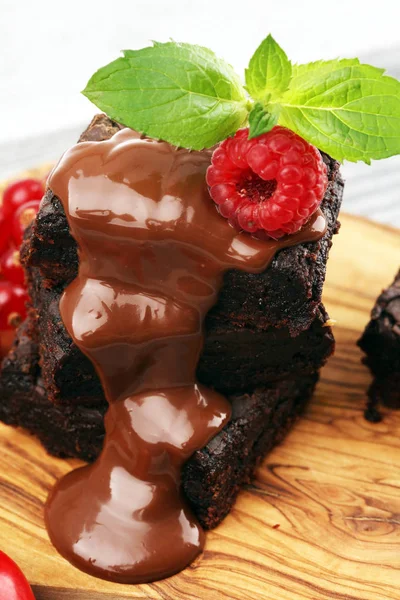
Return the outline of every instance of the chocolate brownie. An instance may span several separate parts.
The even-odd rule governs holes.
[[[337,219],[344,187],[336,162],[323,154],[328,169],[329,185],[321,207],[327,221],[327,232],[318,242],[304,243],[280,251],[262,274],[253,274],[232,270],[225,274],[223,287],[217,303],[206,318],[204,347],[198,367],[198,377],[200,381],[225,393],[232,404],[233,414],[231,421],[207,446],[193,455],[183,470],[183,489],[203,525],[208,528],[216,526],[230,510],[241,484],[249,478],[256,464],[274,444],[281,440],[311,395],[318,377],[318,370],[333,350],[334,340],[321,299],[327,259],[332,237],[339,227]],[[107,406],[99,380],[91,363],[72,342],[60,317],[59,300],[66,286],[77,274],[78,264],[77,246],[70,233],[62,205],[56,196],[48,189],[36,219],[26,235],[21,254],[29,284],[32,306],[27,319],[20,328],[12,350],[4,361],[0,381],[0,419],[10,424],[23,426],[38,436],[49,452],[58,456],[72,456],[92,461],[100,452],[104,434],[103,419]],[[107,139],[121,127],[101,114],[94,119],[79,141]]]
[[[200,359],[197,373],[199,381],[224,393],[246,392],[269,382],[302,374],[312,374],[320,368],[334,349],[334,340],[331,329],[327,324],[328,315],[321,304],[315,318],[309,329],[292,338],[287,327],[262,330],[249,327],[241,327],[234,323],[222,324],[218,321],[209,320],[205,343]],[[30,271],[30,291],[38,314],[39,338],[43,380],[49,398],[56,403],[72,403],[89,406],[106,403],[100,383],[91,361],[81,353],[68,334],[60,316],[59,306],[61,287],[44,288],[42,275],[36,267]]]
[[[369,391],[370,402],[366,414],[367,418],[376,419],[375,406],[380,403],[393,408],[400,408],[400,270],[392,284],[378,298],[371,314],[371,319],[358,343],[366,355],[363,361],[370,369],[374,379]]]
[[[187,463],[182,474],[183,489],[202,525],[207,528],[215,527],[228,513],[242,484],[249,479],[258,461],[277,443],[282,439],[311,396],[318,376],[313,374],[286,379],[255,389],[251,394],[234,394],[229,397],[233,410],[232,419],[226,427],[201,450],[196,452]],[[100,452],[104,435],[103,418],[106,408],[105,403],[97,408],[70,406],[58,407],[48,400],[40,371],[35,315],[32,311],[23,325],[19,328],[14,345],[8,357],[4,360],[0,388],[0,419],[6,423],[24,427],[36,435],[51,454],[63,457],[76,457],[92,461]]]
[[[225,273],[224,282],[218,301],[207,317],[206,330],[210,327],[210,323],[235,324],[252,328],[287,327],[291,335],[295,336],[308,328],[313,321],[320,304],[328,254],[333,234],[338,231],[338,218],[343,192],[343,181],[340,174],[338,162],[323,154],[323,159],[327,166],[329,182],[321,208],[327,220],[327,232],[319,242],[304,243],[282,250],[276,255],[271,264],[262,274],[253,274],[235,270]],[[45,286],[64,285],[74,279],[77,273],[78,261],[76,244],[69,232],[68,224],[60,200],[48,189],[43,202],[39,214],[31,229],[30,236],[22,251],[22,261],[25,266],[38,267],[43,275]],[[107,139],[120,128],[103,115],[98,115],[81,137],[81,141]]]

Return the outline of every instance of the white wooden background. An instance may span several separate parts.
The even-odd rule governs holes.
[[[206,45],[228,60],[241,74],[257,44],[271,31],[293,61],[302,62],[323,58],[357,56],[375,65],[387,68],[390,73],[400,78],[400,3],[396,0],[302,0],[144,0],[62,0],[58,2],[51,0],[0,0],[0,178],[12,176],[22,169],[57,158],[78,136],[95,111],[94,107],[79,93],[94,70],[118,56],[121,48],[140,48],[153,39],[164,41],[170,38]],[[345,210],[400,226],[400,157],[374,163],[371,167],[361,164],[344,166],[346,181]]]

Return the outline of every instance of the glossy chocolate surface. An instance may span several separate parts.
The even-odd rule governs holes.
[[[65,291],[60,307],[65,326],[78,347],[94,362],[110,406],[105,420],[106,436],[103,451],[96,463],[71,472],[56,485],[46,505],[46,524],[52,541],[62,555],[79,568],[95,576],[124,583],[146,582],[166,577],[184,568],[203,550],[204,533],[187,505],[180,489],[180,473],[183,463],[223,427],[230,417],[230,404],[219,394],[196,383],[195,372],[203,341],[202,326],[206,314],[216,301],[225,270],[235,268],[257,273],[265,269],[279,248],[320,238],[325,230],[325,218],[318,212],[298,234],[278,241],[262,241],[235,230],[218,213],[206,187],[205,174],[210,162],[211,151],[195,152],[174,148],[166,143],[142,138],[126,128],[107,141],[80,143],[66,153],[52,174],[48,185],[61,200],[80,253],[79,275]]]

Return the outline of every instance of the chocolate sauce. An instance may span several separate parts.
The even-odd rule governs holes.
[[[100,377],[110,407],[105,419],[106,438],[100,458],[93,464],[73,471],[57,483],[46,504],[46,523],[51,540],[62,555],[80,569],[98,577],[124,583],[146,582],[166,577],[186,567],[202,550],[205,534],[186,503],[180,487],[180,474],[183,463],[214,436],[230,419],[230,405],[223,396],[196,383],[195,372],[203,341],[202,325],[206,314],[216,301],[225,270],[234,268],[258,273],[266,268],[277,250],[290,245],[319,239],[325,231],[325,218],[318,212],[300,233],[279,241],[262,241],[236,231],[218,213],[206,190],[205,174],[210,161],[210,151],[196,152],[173,148],[166,143],[142,138],[126,128],[107,141],[80,143],[67,152],[51,175],[49,186],[61,200],[80,253],[79,275],[64,292],[60,307],[65,326],[78,347],[91,359]]]

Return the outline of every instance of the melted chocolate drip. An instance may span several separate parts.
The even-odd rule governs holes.
[[[319,239],[325,231],[325,218],[318,212],[306,227],[296,235],[277,241],[262,241],[236,231],[218,213],[207,192],[204,174],[210,162],[210,151],[194,152],[173,148],[169,144],[141,138],[130,130],[122,130],[110,140],[96,143],[81,143],[67,152],[51,175],[49,186],[63,203],[72,233],[78,243],[80,254],[79,275],[65,291],[60,306],[66,328],[79,348],[92,360],[101,379],[110,406],[105,421],[106,434],[103,452],[95,464],[72,471],[55,486],[46,504],[46,523],[51,540],[62,555],[79,568],[93,575],[122,583],[146,582],[166,577],[184,568],[202,551],[205,534],[182,496],[180,477],[181,465],[223,427],[230,417],[230,405],[221,395],[196,383],[195,372],[203,341],[202,327],[206,313],[216,301],[224,271],[233,268],[256,272],[264,271],[277,250],[297,243]]]

